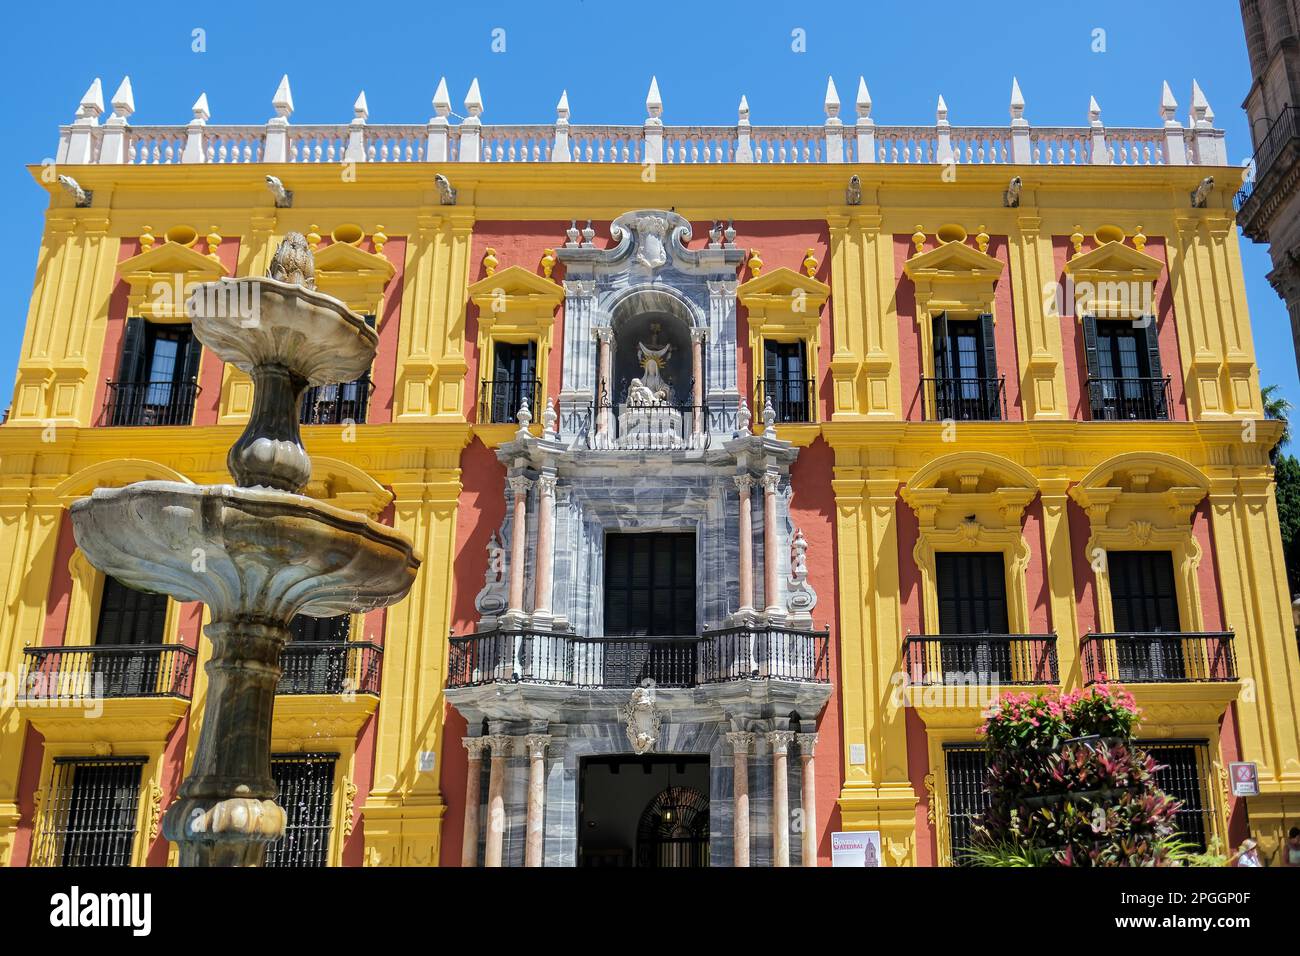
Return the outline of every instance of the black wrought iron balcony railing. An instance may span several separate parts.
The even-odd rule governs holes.
[[[1286,153],[1300,151],[1300,107],[1289,106],[1283,108],[1272,122],[1264,136],[1259,142],[1252,158],[1253,175],[1234,196],[1234,208],[1242,214],[1243,226],[1248,237],[1254,239],[1258,238],[1251,230],[1254,207],[1247,207],[1250,200],[1269,191],[1273,170]],[[1282,162],[1283,169],[1290,164]]]
[[[1025,634],[1007,635],[985,634],[909,635],[904,642],[904,665],[908,683],[914,685],[957,684],[983,686],[1019,685],[1055,685],[1059,683],[1056,634]]]
[[[523,630],[496,630],[451,639],[448,686],[454,688],[503,683],[524,683],[589,688],[623,689],[640,686],[648,680],[663,688],[686,688],[751,678],[820,683],[829,682],[828,633],[780,628],[726,628],[684,637],[616,637],[588,638],[577,635]]]
[[[169,382],[108,381],[105,401],[98,424],[106,426],[140,426],[185,425],[191,423],[196,396],[202,391],[196,381],[176,383]]]
[[[1171,405],[1171,379],[1167,376],[1163,378],[1102,378],[1090,377],[1086,383],[1088,391],[1092,420],[1116,421],[1125,420],[1158,421],[1169,420]]]
[[[365,424],[370,396],[373,388],[368,375],[349,383],[315,386],[308,388],[304,394],[300,411],[300,425],[324,425]]]
[[[144,644],[140,645],[53,646],[25,648],[19,696],[24,700],[70,701],[88,698],[173,697],[188,700],[191,696],[197,655],[195,649],[182,644]]]
[[[1082,640],[1081,666],[1085,680],[1089,685],[1110,679],[1126,683],[1224,682],[1237,680],[1232,632],[1147,632],[1090,634]]]
[[[284,646],[280,660],[282,672],[276,693],[282,695],[337,695],[346,693],[379,695],[382,660],[382,647],[372,642],[362,641],[337,642],[293,641]]]
[[[755,418],[760,422],[769,397],[772,402],[777,423],[812,423],[816,422],[815,379],[774,378],[758,380],[755,398]]]
[[[541,413],[538,407],[540,391],[540,380],[533,378],[501,378],[497,379],[482,380],[480,384],[478,423],[515,424],[520,407],[526,397],[534,423],[539,421]]]
[[[991,378],[968,378],[934,377],[921,379],[922,415],[924,421],[997,421],[1006,419],[1005,378],[1000,376]]]

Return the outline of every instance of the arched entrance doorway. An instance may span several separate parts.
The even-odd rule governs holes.
[[[637,866],[657,868],[690,868],[707,866],[709,862],[709,807],[707,795],[695,788],[683,786],[669,786],[653,798],[642,813],[637,832]]]
[[[579,762],[578,867],[620,867],[709,866],[709,756],[702,754],[651,754],[640,756],[626,753],[585,757]]]

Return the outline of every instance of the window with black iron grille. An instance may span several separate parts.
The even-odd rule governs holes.
[[[954,865],[964,865],[965,852],[970,848],[975,821],[989,806],[988,778],[989,758],[986,748],[981,745],[948,745],[944,749],[947,784],[947,818],[950,860]]]
[[[272,775],[277,785],[277,803],[285,810],[287,817],[285,835],[269,845],[265,865],[269,867],[322,867],[328,864],[332,825],[333,785],[336,765],[339,755],[335,753],[309,753],[286,755],[273,755],[271,762]]]
[[[190,423],[198,387],[197,383],[202,347],[188,324],[148,322],[138,316],[126,319],[122,348],[116,378],[109,382],[103,423],[118,426],[159,425],[177,425]]]
[[[365,424],[372,385],[371,374],[368,369],[361,377],[347,383],[327,384],[309,387],[304,393],[300,410],[300,424]],[[375,315],[365,315],[365,322],[373,329],[376,323]]]
[[[1002,380],[999,375],[992,314],[965,319],[950,319],[946,312],[933,315],[934,378],[927,383],[927,418],[959,420],[998,420],[1002,418]]]
[[[1155,319],[1150,317],[1137,320],[1099,320],[1093,316],[1083,316],[1082,325],[1091,417],[1095,420],[1163,420],[1169,418],[1169,381],[1163,374]]]
[[[1172,558],[1169,551],[1111,551],[1106,556],[1110,584],[1115,632],[1121,636],[1116,640],[1117,678],[1122,681],[1181,681],[1187,673],[1180,631],[1181,624]],[[1125,634],[1149,635],[1139,640],[1124,640]],[[1149,634],[1170,633],[1169,639],[1152,639]]]
[[[805,423],[813,421],[812,389],[814,384],[809,372],[804,341],[784,342],[764,340],[764,377],[760,383],[760,392],[757,403],[760,413],[770,398],[779,423]]]
[[[1208,744],[1202,741],[1170,742],[1161,741],[1139,744],[1163,768],[1156,771],[1156,782],[1161,790],[1182,802],[1176,814],[1176,821],[1183,838],[1201,848],[1206,848],[1208,839],[1214,832],[1212,821],[1212,802],[1207,789],[1209,758]]]
[[[536,392],[537,380],[537,342],[511,343],[497,341],[493,345],[493,378],[483,383],[490,423],[514,423],[521,404],[527,399],[534,421],[540,420],[540,411],[535,407],[538,400]]]
[[[143,592],[130,587],[111,576],[106,576],[103,583],[94,645],[113,649],[92,655],[91,671],[97,680],[103,679],[103,692],[107,697],[145,696],[155,693],[159,667],[163,657],[159,652],[144,650],[138,653],[126,649],[133,646],[142,647],[164,644],[168,599],[165,595]]]
[[[136,833],[144,758],[54,758],[50,789],[45,797],[36,836],[33,866],[122,867],[131,865]]]
[[[348,658],[351,614],[320,618],[297,615],[290,621],[290,639],[282,651],[280,660],[282,672],[277,689],[278,694],[337,694],[343,692],[345,680],[348,676]]]
[[[987,642],[965,639],[979,635],[1006,635],[1009,630],[1003,553],[997,552],[940,552],[935,555],[940,636],[953,636],[954,640],[941,642],[940,648],[942,669],[944,674],[975,674],[994,683],[1008,682],[1013,679],[1010,642],[1004,640]]]

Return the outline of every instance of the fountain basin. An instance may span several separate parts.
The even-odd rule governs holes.
[[[99,489],[71,506],[75,541],[95,566],[134,588],[206,604],[214,622],[245,618],[286,623],[297,613],[320,617],[367,610],[395,603],[410,590],[421,560],[413,545],[397,532],[367,518],[294,493],[229,485],[201,486],[169,481],[145,481],[114,489]]]
[[[379,343],[376,331],[338,299],[310,288],[265,277],[224,278],[198,286],[186,304],[196,338],[220,358],[251,374],[257,366],[283,366],[303,378],[308,386],[352,381],[368,371]]]

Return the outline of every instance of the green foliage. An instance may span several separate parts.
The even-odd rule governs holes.
[[[1280,387],[1276,383],[1261,388],[1261,397],[1264,414],[1266,419],[1282,421],[1284,428],[1283,433],[1271,454],[1276,458],[1282,448],[1289,443],[1290,437],[1289,413],[1293,406],[1287,399],[1278,394]]]
[[[1300,462],[1292,455],[1282,455],[1277,458],[1275,465],[1276,497],[1285,563],[1287,568],[1291,594],[1300,593]]]
[[[984,731],[992,757],[989,778],[990,806],[975,827],[975,844],[966,860],[979,866],[1149,866],[1192,865],[1193,848],[1178,839],[1175,820],[1179,802],[1157,788],[1155,776],[1158,766],[1148,754],[1131,745],[1139,713],[1128,691],[1104,683],[1068,694],[1007,695],[989,712]],[[1085,736],[1102,740],[1077,741]]]

